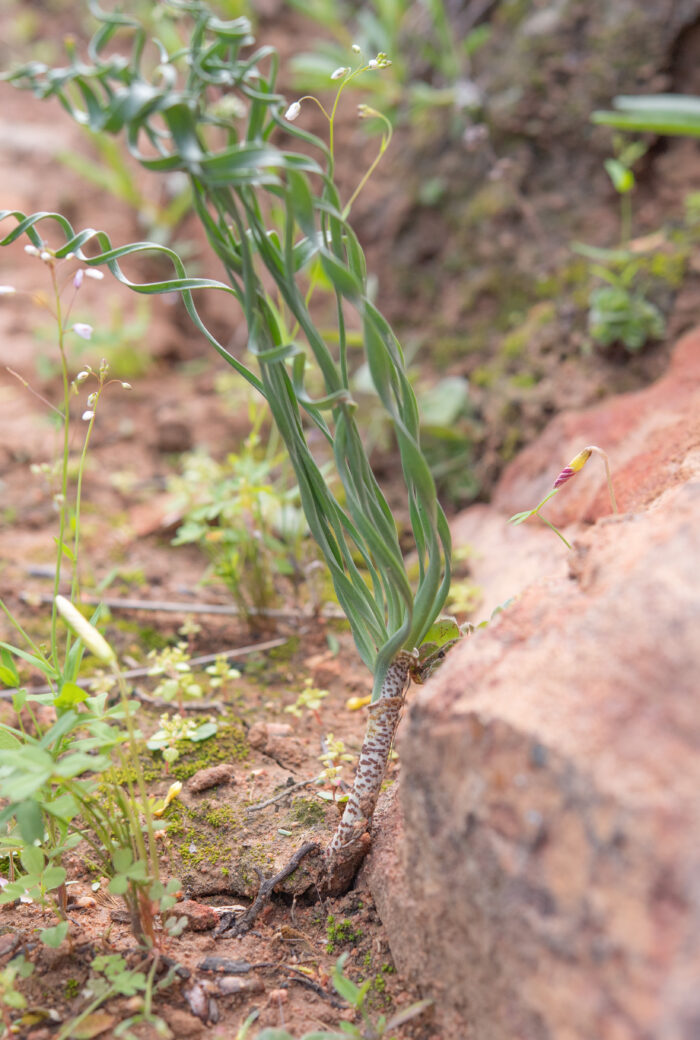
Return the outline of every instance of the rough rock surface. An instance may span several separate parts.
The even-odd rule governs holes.
[[[646,93],[667,90],[670,85],[666,71],[668,55],[681,44],[684,32],[694,25],[700,15],[698,0],[667,0],[646,4],[633,0],[520,0],[508,0],[497,5],[490,22],[493,36],[476,56],[495,123],[505,129],[551,140],[553,136],[564,135],[576,141],[577,129],[587,131],[590,112],[601,105],[608,106],[611,98],[618,93]]]
[[[538,501],[544,472],[550,477],[586,442],[609,447],[624,514],[567,530],[575,545],[568,557],[549,531],[534,528],[508,533],[508,550],[482,569],[488,599],[517,555],[517,532],[531,545],[543,534],[549,539],[548,554],[537,544],[518,576],[531,582],[497,621],[455,649],[433,680],[416,695],[399,740],[402,769],[398,798],[386,799],[367,873],[399,969],[416,979],[436,998],[442,1040],[686,1040],[700,1036],[700,645],[700,332],[680,341],[670,375],[642,394],[626,395],[588,412],[560,418],[506,473],[490,517],[494,521]],[[561,523],[574,516],[599,517],[603,509],[603,474],[593,470],[561,493]],[[489,529],[482,510],[478,527]]]

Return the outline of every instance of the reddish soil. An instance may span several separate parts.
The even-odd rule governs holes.
[[[149,304],[147,318],[126,289],[108,281],[83,285],[73,316],[96,326],[96,341],[70,360],[74,369],[109,355],[115,377],[132,383],[132,392],[113,386],[100,407],[84,485],[83,584],[87,590],[112,575],[107,596],[184,604],[180,613],[113,608],[108,631],[126,665],[141,665],[151,643],[173,643],[191,604],[231,604],[223,586],[199,584],[207,562],[196,549],[171,547],[175,523],[165,481],[178,471],[182,453],[196,448],[221,458],[238,448],[249,427],[246,403],[241,396],[217,391],[217,376],[226,368],[193,333],[181,306],[161,299]],[[220,728],[236,731],[236,742],[219,741],[212,759],[231,763],[233,781],[196,794],[186,787],[171,814],[162,854],[163,876],[181,878],[184,894],[202,908],[249,904],[257,889],[256,865],[267,875],[306,840],[326,842],[337,820],[337,808],[318,798],[318,786],[294,790],[257,814],[247,809],[319,773],[323,739],[332,732],[356,756],[363,736],[365,713],[346,708],[347,698],[365,694],[370,684],[343,625],[309,614],[305,603],[286,601],[288,619],[268,619],[254,631],[234,616],[197,615],[203,630],[190,641],[193,655],[240,649],[241,678],[218,691]],[[278,1025],[296,1035],[306,1030],[335,1027],[347,1010],[329,980],[338,953],[348,952],[348,975],[372,980],[370,1014],[390,1013],[423,996],[398,979],[370,894],[361,881],[342,901],[293,900],[293,888],[275,895],[250,934],[236,940],[189,928],[178,939],[163,939],[163,951],[187,972],[155,1001],[174,1036],[233,1037],[252,1009],[261,1012],[254,1029]],[[43,264],[15,245],[0,252],[0,281],[29,293],[0,302],[0,478],[3,491],[0,536],[3,598],[35,637],[45,630],[56,522],[50,482],[28,469],[55,459],[58,436],[49,405],[60,396],[57,361],[46,313],[30,304],[31,294],[46,294],[49,286]],[[37,966],[24,991],[36,1017],[18,1028],[25,1040],[47,1040],[87,1003],[82,993],[95,954],[116,951],[133,960],[134,942],[119,906],[77,855],[70,861],[72,907],[70,940],[56,952],[39,947],[34,931],[50,922],[48,913],[32,903],[0,910],[0,968],[21,949]],[[118,243],[144,234],[131,208],[89,185],[60,161],[60,153],[95,154],[64,112],[4,86],[2,92],[0,175],[3,208],[62,210],[76,227],[103,227]],[[429,294],[401,281],[401,271],[433,277],[439,245],[427,246],[429,217],[415,211],[415,200],[393,189],[411,167],[406,133],[400,135],[394,166],[386,165],[358,208],[359,232],[367,238],[370,264],[382,273],[382,308],[426,339],[454,320],[453,335],[461,335],[463,308],[458,272],[442,278],[437,309]],[[664,346],[623,366],[617,357],[581,357],[579,348],[557,351],[550,343],[533,347],[542,370],[541,389],[533,404],[515,402],[520,442],[533,434],[553,410],[585,403],[607,388],[644,384],[665,365]],[[513,419],[477,388],[479,423],[492,419],[494,432],[479,464],[481,494],[487,493],[506,457],[502,449]],[[163,796],[178,769],[184,777],[212,741],[183,756],[169,775],[159,755],[147,755],[153,793]],[[206,316],[236,348],[246,343],[240,320],[213,297],[204,304]],[[295,702],[307,678],[330,692],[317,711],[296,717],[284,710]],[[443,365],[434,357],[423,373],[429,383],[444,373],[471,375],[478,359],[466,352]],[[247,962],[252,967],[225,984],[200,966],[209,955]],[[149,702],[155,680],[139,679],[134,692],[143,699],[141,726],[147,735],[154,730],[163,707]],[[652,226],[678,199],[697,166],[693,154],[672,198],[647,204],[646,222]],[[137,1007],[132,999],[110,1000],[98,1035],[105,1037]],[[427,1013],[392,1033],[417,1040],[439,1040]],[[176,236],[192,244],[200,272],[218,275],[211,262],[198,256],[202,238],[187,219]],[[158,185],[134,172],[145,201],[160,202]],[[282,649],[248,653],[251,644],[284,639]],[[599,210],[611,226],[615,199],[604,199]],[[477,299],[475,323],[488,316],[489,300]],[[393,271],[392,242],[400,240],[400,272]],[[422,231],[422,246],[407,229],[413,215]],[[260,723],[284,728],[260,741]],[[390,197],[385,224],[379,224],[380,199]],[[295,50],[294,36],[281,40],[285,54]],[[4,721],[13,718],[7,699],[0,701]],[[335,933],[328,914],[349,925]],[[3,619],[0,637],[15,640]],[[392,762],[387,779],[394,782],[399,764]],[[674,334],[689,316],[670,323]],[[114,350],[107,333],[122,340]],[[195,855],[211,845],[217,854]]]

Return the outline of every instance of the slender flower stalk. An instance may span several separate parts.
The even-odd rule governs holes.
[[[517,526],[534,516],[538,516],[564,543],[571,550],[571,545],[558,528],[545,517],[541,515],[541,510],[567,482],[575,476],[585,465],[591,456],[595,454],[601,458],[604,465],[607,485],[613,513],[617,513],[618,509],[612,481],[611,471],[608,456],[603,450],[593,444],[581,450],[560,472],[554,482],[551,490],[534,509],[515,514],[507,521]]]

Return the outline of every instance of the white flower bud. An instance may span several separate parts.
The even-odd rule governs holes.
[[[115,663],[116,656],[114,651],[101,634],[80,612],[69,600],[59,594],[54,601],[58,612],[69,627],[91,653],[105,664]]]
[[[32,244],[24,245],[24,250],[28,255],[35,256],[39,256],[39,249]]]
[[[39,253],[41,259],[45,262],[49,262],[53,259],[53,255],[49,251],[45,250]]]
[[[76,375],[75,380],[76,383],[79,384],[83,383],[88,377],[90,373],[87,369],[82,370]]]
[[[121,382],[121,385],[123,389],[129,390],[133,389],[132,385],[127,382]]]
[[[342,78],[347,75],[350,70],[346,67],[337,67],[330,76],[331,80],[337,80]]]
[[[82,268],[76,271],[73,280],[73,285],[75,289],[79,289],[82,284],[84,276],[84,272]]]
[[[370,69],[372,69],[377,68],[379,63],[377,59],[370,59],[367,64]]]
[[[85,340],[91,340],[93,329],[91,325],[84,323],[74,323],[71,329],[81,338]]]
[[[11,295],[16,293],[16,288],[10,285],[0,285],[0,295]]]
[[[103,280],[104,276],[104,272],[93,268],[89,268],[85,270],[85,275],[89,278],[96,280]]]
[[[96,403],[97,399],[97,392],[93,392],[88,396],[86,404],[89,408],[93,408]]]
[[[95,414],[96,413],[92,410],[88,410],[90,409],[84,411],[81,417],[83,421],[89,421],[93,419]]]
[[[292,121],[296,120],[299,115],[301,110],[301,105],[299,101],[294,101],[288,108],[285,114],[285,120]]]
[[[357,54],[361,53],[361,49],[359,45],[357,44],[353,44],[351,48],[353,52]]]

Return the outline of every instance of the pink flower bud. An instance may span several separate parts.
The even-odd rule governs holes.
[[[81,338],[85,340],[90,340],[92,336],[93,330],[92,326],[85,323],[76,323],[72,326],[72,330]]]
[[[84,276],[84,272],[83,269],[78,269],[75,274],[73,280],[73,285],[76,290],[80,288],[82,284]]]
[[[577,454],[564,469],[560,472],[553,485],[553,489],[558,489],[579,471],[581,470],[592,454],[592,448],[588,447]]]

